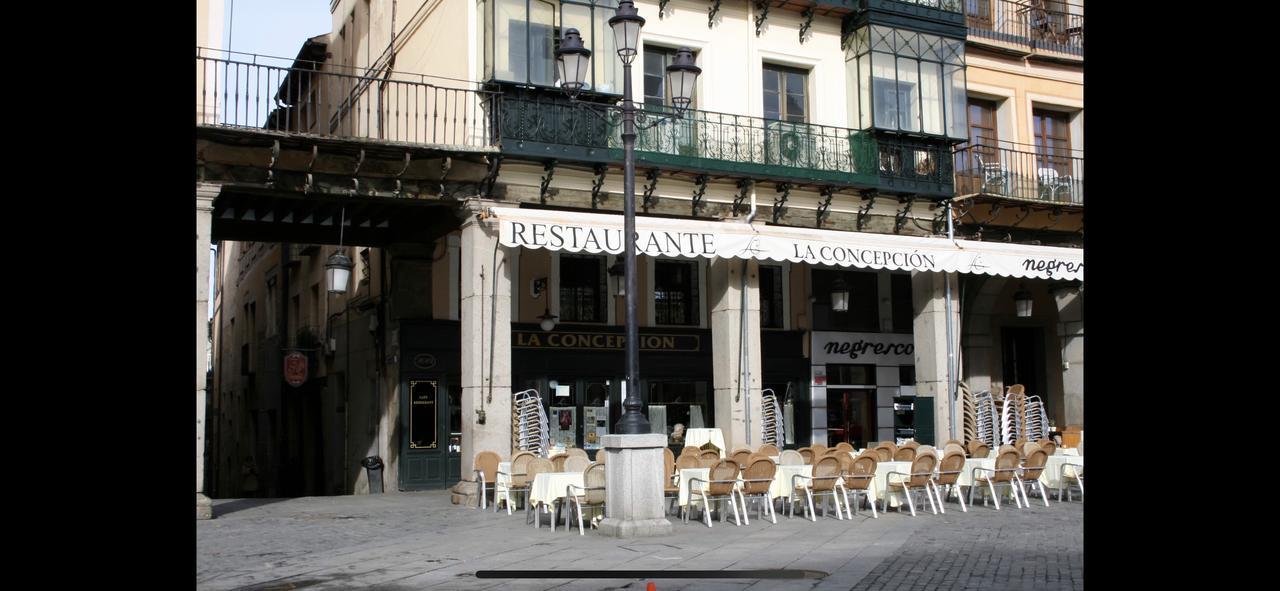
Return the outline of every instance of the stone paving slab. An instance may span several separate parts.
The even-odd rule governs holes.
[[[216,519],[197,522],[197,588],[210,590],[341,589],[493,589],[536,590],[620,589],[642,591],[649,580],[661,591],[679,590],[944,589],[1077,589],[1083,587],[1083,505],[1079,502],[1033,506],[1029,509],[976,507],[964,514],[952,503],[945,515],[932,515],[927,509],[917,517],[892,511],[875,519],[863,511],[851,519],[780,517],[776,525],[752,515],[750,526],[715,520],[712,529],[691,518],[687,525],[672,515],[674,534],[663,538],[615,539],[590,531],[534,529],[520,510],[511,515],[450,504],[447,492],[429,492],[274,500],[213,500]],[[711,570],[768,568],[808,569],[826,572],[825,578],[800,580],[583,579],[477,579],[476,570],[544,569]]]

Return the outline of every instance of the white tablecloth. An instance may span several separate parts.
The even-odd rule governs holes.
[[[718,428],[691,428],[686,430],[685,439],[685,446],[691,446],[701,448],[705,443],[710,442],[719,447],[721,459],[725,457],[725,446],[722,431]]]
[[[904,502],[897,493],[890,493],[888,486],[888,473],[893,472],[910,473],[912,462],[906,461],[892,461],[888,462],[879,462],[877,466],[874,485],[872,485],[876,490],[876,499],[882,498],[888,493],[889,506],[896,507]],[[905,477],[898,476],[894,476],[894,481],[897,482],[905,479]]]
[[[981,468],[989,470],[994,470],[996,460],[993,458],[966,458],[964,465],[957,481],[957,485],[962,486],[973,486],[973,468]],[[990,474],[983,473],[988,477]]]
[[[584,486],[583,472],[546,472],[537,474],[531,484],[529,498],[531,503],[543,502],[549,505],[556,499],[563,498],[566,493],[566,487],[571,484],[581,487]]]
[[[786,497],[790,495],[793,489],[793,476],[798,474],[806,476],[812,476],[813,465],[802,464],[800,465],[778,465],[775,473],[774,480],[770,487],[770,494],[771,498]]]
[[[688,468],[679,470],[679,491],[678,502],[680,506],[687,506],[689,497],[690,487],[689,479],[698,478],[705,481],[709,479],[710,468]]]
[[[1060,448],[1062,447],[1056,449],[1054,455],[1057,456],[1079,456],[1079,452],[1077,448]]]
[[[1082,467],[1084,463],[1083,456],[1065,456],[1056,455],[1048,457],[1045,467],[1040,476],[1039,480],[1046,489],[1056,489],[1061,486],[1060,479],[1063,464],[1080,464]],[[1075,469],[1069,468],[1068,471],[1074,475]]]

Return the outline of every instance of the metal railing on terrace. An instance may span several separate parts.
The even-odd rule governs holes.
[[[965,9],[966,22],[970,36],[1028,46],[1033,48],[1082,56],[1083,52],[1084,6],[1057,0],[966,0]]]
[[[196,62],[197,88],[197,126],[202,126],[264,130],[322,137],[371,140],[383,143],[442,146],[457,150],[492,151],[496,148],[496,120],[500,102],[496,93],[464,88],[452,88],[427,82],[424,76],[395,72],[376,76],[323,63],[197,48]]]
[[[1083,205],[1084,187],[1084,163],[1083,152],[1078,150],[1057,150],[1050,152],[1024,144],[984,140],[983,143],[964,145],[955,151],[955,192],[957,196],[979,194],[1042,202]]]
[[[876,185],[876,139],[865,131],[814,124],[769,120],[763,118],[689,109],[682,119],[657,122],[652,115],[642,113],[637,116],[638,127],[653,126],[637,131],[636,149],[637,161],[677,168],[838,183]],[[504,152],[553,157],[567,157],[603,162],[621,160],[621,112],[616,107],[599,107],[607,114],[602,118],[580,106],[561,101],[504,97],[501,132]]]

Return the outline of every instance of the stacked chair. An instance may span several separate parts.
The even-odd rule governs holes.
[[[1044,406],[1039,396],[1029,396],[1026,398],[1025,421],[1025,426],[1024,433],[1026,437],[1036,440],[1048,438],[1049,431],[1048,422]]]
[[[762,394],[762,417],[761,422],[763,433],[763,442],[779,447],[783,446],[785,434],[783,413],[773,389],[763,389]]]
[[[540,456],[545,455],[550,448],[550,435],[547,415],[542,406],[541,397],[536,390],[531,389],[513,394],[512,419],[513,449],[532,452]]]
[[[995,446],[998,432],[997,424],[998,418],[995,408],[994,397],[990,391],[982,391],[974,395],[974,437],[968,441],[979,441],[989,446]]]
[[[1010,387],[1010,391],[1005,397],[1001,412],[1000,425],[1000,442],[1007,444],[1013,443],[1024,438],[1024,423],[1022,419],[1022,413],[1025,408],[1025,397],[1020,390],[1014,391],[1015,387],[1021,388],[1016,385]]]

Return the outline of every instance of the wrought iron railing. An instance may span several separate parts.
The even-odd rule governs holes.
[[[885,6],[891,6],[895,4],[909,5],[913,5],[936,9],[948,12],[953,12],[957,13],[962,12],[962,4],[963,0],[880,0],[877,4]]]
[[[971,36],[1029,46],[1033,48],[1079,55],[1083,54],[1084,9],[1082,5],[1056,0],[965,0],[966,23]]]
[[[338,69],[327,64],[197,48],[197,126],[246,128],[329,137],[370,139],[380,142],[423,145],[444,145],[456,149],[492,150],[496,145],[496,110],[501,107],[495,93],[461,88],[450,88],[427,82],[421,76],[396,73],[377,77]]]
[[[950,150],[946,144],[899,136],[881,136],[878,140],[878,172],[881,189],[926,194],[939,195],[951,193],[953,176]]]
[[[982,194],[1034,201],[1082,205],[1084,185],[1084,159],[1081,151],[1073,150],[1050,152],[1023,144],[989,141],[985,143],[966,144],[955,151],[955,186],[957,195]]]
[[[678,120],[657,121],[657,113],[639,113],[636,145],[637,161],[680,168],[871,185],[876,184],[875,140],[868,132],[837,127],[769,120],[757,117],[691,110]],[[621,113],[616,107],[598,107],[605,117],[588,112],[585,107],[561,101],[505,97],[501,130],[504,150],[560,156],[569,155],[600,161],[620,160],[621,140]]]

